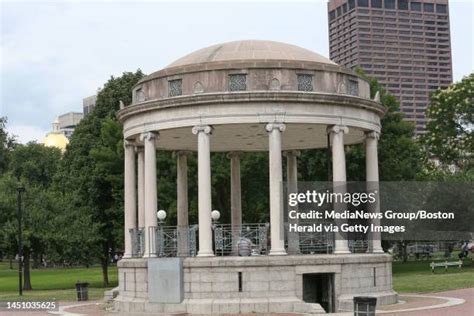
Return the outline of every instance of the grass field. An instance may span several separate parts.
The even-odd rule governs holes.
[[[446,273],[443,268],[439,268],[433,274],[429,266],[430,261],[412,261],[405,263],[393,262],[393,280],[394,290],[400,293],[423,293],[449,290],[454,289],[474,287],[474,265],[471,259],[467,259],[461,271],[457,268],[450,268]],[[78,281],[90,283],[89,292],[89,299],[93,300],[102,298],[104,291],[109,288],[102,288],[102,276],[100,267],[96,266],[89,268],[78,268],[46,269],[32,270],[31,278],[33,291],[24,291],[24,299],[53,299],[64,301],[76,301],[75,283]],[[18,299],[18,271],[16,267],[10,270],[7,262],[0,262],[0,300]],[[117,267],[109,267],[110,288],[117,286]]]
[[[47,299],[54,299],[65,301],[76,301],[75,283],[78,281],[89,283],[89,299],[98,299],[103,297],[103,292],[109,288],[103,288],[101,267],[97,266],[87,268],[69,268],[47,269],[35,269],[31,270],[31,280],[33,291],[24,291],[24,298]],[[18,273],[17,266],[14,264],[14,269],[10,269],[8,262],[0,262],[0,300],[13,299],[18,299]],[[117,286],[117,268],[114,266],[109,268],[109,276],[110,288]]]
[[[455,289],[474,287],[474,266],[472,258],[465,260],[462,268],[450,267],[446,273],[444,268],[437,268],[433,274],[429,265],[431,261],[410,261],[406,263],[398,262],[393,262],[393,284],[394,290],[400,293],[421,293],[443,291]]]

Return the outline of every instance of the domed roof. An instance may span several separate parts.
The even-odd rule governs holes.
[[[43,143],[46,147],[55,147],[60,149],[63,151],[65,150],[67,145],[69,141],[66,136],[65,136],[60,132],[53,132],[55,131],[48,133],[46,137],[44,138]]]
[[[60,122],[58,117],[56,117],[52,124],[53,130],[47,134],[43,141],[43,144],[47,147],[55,147],[60,149],[63,151],[65,150],[67,145],[69,142],[68,138],[60,131]]]
[[[314,62],[333,65],[337,64],[325,57],[309,50],[298,46],[274,41],[254,40],[245,40],[243,41],[236,41],[218,44],[198,50],[183,57],[170,64],[166,68],[202,63],[230,61],[237,60],[241,61],[246,60],[288,60]]]

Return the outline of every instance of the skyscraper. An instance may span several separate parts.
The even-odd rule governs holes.
[[[429,94],[439,88],[445,88],[452,83],[452,70],[448,0],[329,0],[328,9],[330,58],[340,64],[350,68],[359,66],[370,76],[375,78],[400,100],[401,110],[405,115],[405,119],[416,123],[416,134],[424,133],[426,120],[425,111],[429,103]]]

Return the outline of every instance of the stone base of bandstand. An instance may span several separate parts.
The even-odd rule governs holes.
[[[155,272],[148,274],[149,267],[165,266],[164,271],[168,271],[169,259],[151,258],[147,259],[141,258],[123,259],[118,263],[119,277],[119,295],[114,302],[114,306],[117,311],[128,313],[176,314],[180,313],[207,314],[288,312],[324,314],[325,310],[317,303],[308,303],[303,300],[303,275],[326,274],[333,275],[334,309],[339,312],[353,310],[353,296],[376,296],[378,305],[397,303],[397,295],[392,289],[392,257],[385,254],[330,254],[328,255],[304,255],[237,257],[191,257],[179,259],[179,270],[178,284],[165,285],[171,293],[179,293],[175,287],[181,287],[181,293],[178,301],[170,303],[168,294],[161,298],[157,295],[155,286],[147,286],[159,277]],[[176,267],[171,267],[170,274],[176,273]],[[170,283],[177,281],[173,276]]]

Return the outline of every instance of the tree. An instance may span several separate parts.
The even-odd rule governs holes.
[[[18,145],[11,153],[11,159],[8,173],[2,177],[1,183],[4,187],[4,194],[0,195],[0,205],[5,205],[5,212],[1,219],[2,223],[2,236],[4,246],[12,252],[19,247],[17,238],[18,226],[15,204],[16,188],[20,182],[26,188],[23,207],[23,225],[24,285],[24,290],[32,290],[30,274],[30,257],[38,262],[48,247],[48,240],[54,238],[56,207],[55,194],[50,190],[61,156],[60,150],[56,148],[50,148],[33,142],[26,145]]]
[[[379,176],[381,181],[391,181],[414,180],[422,170],[424,165],[423,155],[421,146],[414,137],[414,125],[403,120],[403,113],[399,112],[399,104],[398,100],[381,86],[376,79],[370,78],[365,75],[362,70],[357,69],[356,72],[370,82],[371,99],[378,92],[380,96],[380,102],[387,110],[386,114],[381,120],[382,129],[378,146],[379,170]],[[327,148],[303,151],[299,161],[299,168],[302,181],[326,181],[330,180],[330,171],[331,155],[328,153]],[[349,181],[365,181],[365,148],[363,144],[346,146],[346,159],[347,177]]]
[[[427,112],[427,116],[429,120],[427,124],[427,134],[422,138],[425,145],[430,156],[438,159],[443,167],[453,165],[458,169],[471,168],[473,164],[474,138],[474,72],[460,81],[443,90],[439,89],[431,96],[431,105]]]
[[[422,148],[420,144],[414,136],[414,124],[403,120],[403,114],[399,110],[399,101],[381,86],[376,79],[367,77],[361,70],[357,70],[358,74],[369,80],[371,93],[371,98],[374,98],[376,93],[379,92],[381,104],[386,107],[387,112],[380,122],[382,126],[378,149],[379,167],[380,181],[400,181],[415,180],[418,175],[422,170],[425,163]],[[358,154],[359,159],[355,159],[360,164],[365,162],[365,150],[363,154]],[[348,169],[353,168],[349,164]],[[365,170],[365,168],[356,168],[359,169]]]
[[[16,143],[15,138],[8,134],[6,130],[7,117],[0,117],[0,176],[4,173],[6,172],[9,160],[9,154],[10,152],[14,147]]]
[[[377,80],[373,78],[369,78],[359,67],[356,71],[359,75],[369,81],[371,98],[374,98],[378,91],[381,104],[386,108],[387,112],[381,120],[381,133],[378,145],[379,173],[380,181],[408,181],[417,179],[424,169],[425,161],[421,145],[414,136],[414,125],[403,120],[403,114],[399,110],[399,101],[392,95],[385,90],[383,86],[379,84]],[[346,147],[346,159],[347,177],[349,181],[365,181],[365,148],[363,144],[350,145]],[[323,174],[327,171],[327,165],[330,157],[325,150],[319,150],[315,156],[319,164],[325,167],[318,172],[323,179],[328,179],[328,176]],[[407,242],[403,242],[403,247],[406,247]]]
[[[91,244],[83,256],[99,258],[102,267],[104,286],[108,286],[108,268],[111,252],[122,248],[123,234],[123,140],[121,125],[117,122],[115,115],[121,101],[127,104],[131,103],[132,94],[132,87],[144,76],[139,69],[136,73],[126,72],[119,78],[111,77],[98,95],[95,109],[80,122],[72,136],[64,156],[58,181],[61,185],[64,193],[68,195],[72,211],[77,213],[76,220],[82,218],[89,219],[95,224],[89,227],[82,225]]]

